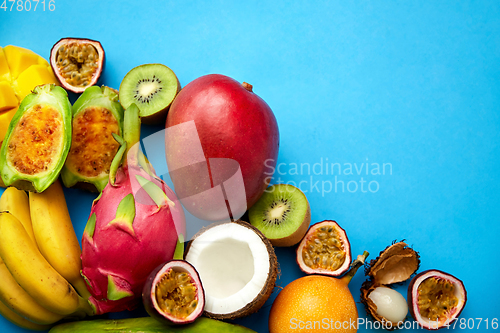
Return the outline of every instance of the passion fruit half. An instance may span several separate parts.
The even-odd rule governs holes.
[[[187,262],[182,260],[172,260],[157,267],[149,276],[144,288],[142,297],[146,311],[153,317],[161,321],[171,325],[177,325],[188,324],[193,322],[202,315],[205,304],[205,296],[199,275],[195,268]]]
[[[463,282],[452,275],[435,269],[431,269],[420,273],[414,277],[410,283],[408,290],[408,303],[410,312],[415,320],[424,328],[429,330],[440,329],[448,325],[458,318],[466,303],[467,299],[467,294]]]
[[[95,85],[98,81],[103,71],[105,62],[105,55],[104,50],[100,42],[91,39],[73,38],[62,38],[52,47],[50,55],[50,63],[54,73],[64,89],[76,93],[80,93],[84,92],[86,88]]]
[[[297,262],[301,270],[308,274],[319,274],[333,276],[339,276],[345,273],[349,268],[352,259],[350,245],[345,230],[340,227],[336,221],[326,220],[318,223],[311,226],[297,248]]]

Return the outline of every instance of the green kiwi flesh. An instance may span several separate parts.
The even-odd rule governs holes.
[[[137,105],[140,111],[141,121],[147,124],[163,124],[165,120],[168,109],[179,91],[180,91],[180,84],[176,75],[170,68],[162,64],[146,64],[135,67],[128,72],[122,81],[119,90],[120,103],[126,110],[133,102]]]
[[[249,209],[249,217],[250,223],[260,230],[271,242],[275,246],[292,246],[298,243],[303,237],[307,231],[311,220],[309,203],[304,193],[294,186],[286,184],[278,184],[268,187],[256,204]]]

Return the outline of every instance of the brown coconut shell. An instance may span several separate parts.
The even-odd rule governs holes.
[[[223,314],[215,314],[205,310],[204,315],[210,318],[219,320],[234,319],[245,317],[258,311],[265,303],[269,298],[273,291],[276,284],[276,280],[279,272],[277,258],[272,244],[258,229],[247,222],[239,220],[227,223],[236,223],[253,231],[260,237],[268,250],[269,256],[270,270],[265,285],[256,297],[244,307],[231,313]],[[200,230],[187,244],[185,255],[189,252],[190,246],[195,239],[208,230],[225,223],[214,223],[207,227]]]

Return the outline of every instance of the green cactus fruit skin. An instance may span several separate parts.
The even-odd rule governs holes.
[[[96,319],[98,320],[72,322],[68,323],[60,324],[52,328],[48,333],[81,333],[85,332],[102,333],[110,333],[114,332],[127,333],[175,333],[177,332],[188,333],[250,333],[255,331],[241,326],[203,317],[198,318],[194,323],[188,325],[184,325],[173,327],[160,322],[151,317],[145,317],[141,318],[135,318],[116,320]]]
[[[10,124],[5,138],[0,151],[0,175],[5,186],[13,186],[19,189],[37,192],[42,192],[50,186],[58,177],[64,164],[71,145],[71,135],[72,131],[71,122],[72,116],[70,103],[66,91],[62,88],[53,84],[48,84],[37,86],[32,93],[26,96],[21,103]],[[55,111],[60,114],[61,126],[61,133],[62,141],[56,152],[51,157],[51,161],[49,167],[41,171],[29,173],[25,173],[17,170],[11,162],[11,155],[8,148],[12,138],[13,134],[21,119],[26,113],[31,112],[40,105],[43,110]],[[28,146],[35,141],[33,141],[27,143]],[[38,138],[32,138],[32,140],[36,140]]]
[[[118,126],[118,135],[123,136],[123,125],[124,111],[121,105],[118,101],[118,94],[110,88],[105,86],[100,87],[93,86],[86,89],[74,104],[72,108],[73,118],[73,134],[77,135],[79,128],[77,128],[79,122],[75,121],[79,117],[84,116],[84,112],[94,108],[102,108],[110,112],[110,116],[115,119]],[[102,171],[100,174],[90,176],[79,171],[79,166],[77,161],[78,157],[72,158],[74,155],[78,155],[75,144],[75,138],[73,138],[73,143],[67,160],[62,170],[61,175],[63,183],[66,187],[79,187],[93,191],[101,192],[108,182],[109,172]],[[100,152],[105,151],[105,148],[100,147],[97,143],[96,150]],[[112,160],[114,156],[108,156],[109,160]],[[100,136],[107,134],[103,132],[98,135]],[[85,123],[85,127],[92,124]],[[103,130],[103,126],[96,126]],[[81,146],[78,148],[81,150]]]

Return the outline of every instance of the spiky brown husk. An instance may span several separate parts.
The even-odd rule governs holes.
[[[373,301],[367,296],[376,288],[380,286],[385,286],[406,281],[417,271],[420,265],[420,257],[418,253],[410,247],[403,241],[393,241],[391,245],[382,250],[377,258],[371,260],[365,267],[365,275],[370,277],[362,284],[360,298],[365,307],[366,312],[375,320],[384,323],[384,327],[389,330],[393,330],[397,328],[398,323],[395,323],[377,314],[377,307]]]
[[[375,303],[368,297],[373,290],[379,286],[374,284],[372,280],[366,280],[362,285],[361,289],[360,300],[363,304],[367,313],[375,320],[384,324],[383,327],[389,330],[394,330],[398,328],[398,322],[393,322],[378,314],[377,311],[377,307]]]
[[[420,257],[418,253],[406,244],[404,241],[394,242],[383,250],[376,259],[372,259],[365,267],[365,275],[369,276],[371,281],[375,284],[382,285],[388,285],[403,282],[409,279],[418,269],[420,265]],[[391,278],[382,276],[389,272],[393,273],[395,269],[399,271],[398,276]],[[402,268],[401,265],[405,265]]]

